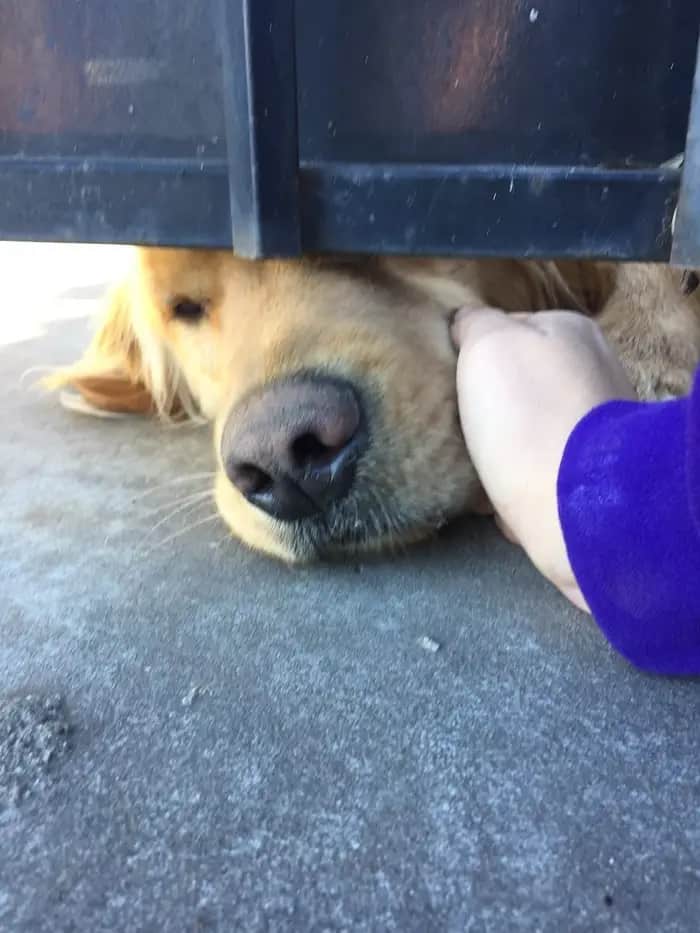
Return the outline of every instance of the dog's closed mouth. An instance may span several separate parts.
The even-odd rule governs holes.
[[[327,510],[305,519],[294,522],[289,527],[291,545],[298,559],[304,560],[329,559],[345,554],[389,547],[400,540],[411,523],[387,498],[377,491],[366,489],[354,491]]]

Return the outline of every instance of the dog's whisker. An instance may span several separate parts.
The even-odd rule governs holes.
[[[212,497],[208,492],[205,496],[199,495],[197,499],[186,502],[174,509],[164,517],[159,520],[149,531],[143,541],[147,541],[158,529],[171,520],[177,515],[186,511],[193,511],[206,503],[206,501]]]
[[[189,414],[178,419],[173,418],[165,423],[165,427],[169,430],[187,429],[207,427],[210,423],[205,417],[194,414]]]
[[[209,471],[207,472],[195,473],[177,477],[168,481],[153,486],[133,497],[131,501],[135,502],[154,494],[171,486],[188,483],[200,480],[212,480],[216,475],[216,471]]]
[[[331,518],[330,525],[328,528],[328,533],[331,538],[335,537],[336,528],[338,524],[339,517],[339,513],[336,511],[331,514]]]
[[[381,523],[377,514],[373,507],[369,511],[369,516],[375,528],[377,538],[380,538],[382,531],[381,527]]]
[[[370,490],[370,496],[371,500],[378,511],[378,516],[375,523],[378,524],[377,536],[385,538],[390,547],[393,547],[394,536],[394,532],[398,530],[378,492],[374,490]],[[373,508],[372,514],[377,517],[377,513]],[[384,527],[382,530],[380,518],[383,522]]]
[[[200,491],[172,501],[164,503],[147,510],[144,514],[148,517],[155,516],[168,509],[177,509],[181,506],[186,507],[188,504],[214,497],[214,491],[208,487],[206,490]]]
[[[30,376],[37,375],[45,375],[57,372],[60,367],[48,365],[38,365],[27,369],[19,376],[19,384],[20,388],[25,388],[26,381]]]
[[[380,510],[386,524],[387,530],[390,534],[397,530],[396,526],[386,507],[386,506],[378,492],[374,492],[373,497],[377,506]]]
[[[216,549],[217,550],[227,543],[230,543],[234,540],[230,531],[228,533],[211,545],[212,549]]]
[[[187,533],[199,527],[220,519],[219,513],[216,513],[190,524],[153,545],[150,550],[154,551],[163,547]]]
[[[394,551],[399,551],[404,554],[408,552],[405,543],[402,539],[402,534],[407,524],[404,518],[399,514],[389,509],[384,500],[377,491],[373,495],[385,519],[387,531],[387,542],[390,549]]]

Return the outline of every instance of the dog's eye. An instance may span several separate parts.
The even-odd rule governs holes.
[[[190,323],[196,323],[202,319],[206,314],[206,303],[195,301],[186,297],[178,297],[172,301],[171,306],[172,315],[175,319]]]

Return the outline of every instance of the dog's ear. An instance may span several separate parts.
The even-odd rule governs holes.
[[[52,390],[63,390],[62,400],[67,407],[97,415],[134,414],[155,414],[168,419],[182,416],[191,408],[182,400],[189,394],[180,390],[175,368],[161,340],[147,328],[139,325],[138,317],[134,312],[131,280],[127,279],[108,294],[104,316],[84,356],[77,363],[50,376],[44,383]]]

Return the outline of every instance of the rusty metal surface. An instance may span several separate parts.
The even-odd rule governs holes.
[[[697,0],[616,0],[602,5],[572,0],[306,0],[223,0],[240,15],[241,31],[221,28],[217,4],[199,0],[7,0],[2,4],[0,42],[0,237],[230,246],[249,256],[335,250],[464,255],[567,256],[668,260],[681,171],[669,164],[685,146],[700,16]],[[680,208],[680,232],[698,215]],[[686,167],[686,191],[693,182]]]

